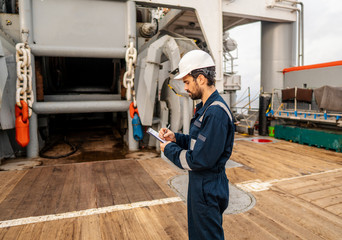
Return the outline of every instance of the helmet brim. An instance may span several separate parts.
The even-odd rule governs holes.
[[[181,73],[180,73],[174,77],[174,79],[179,80],[180,80],[188,74],[189,73],[183,73],[185,72]]]

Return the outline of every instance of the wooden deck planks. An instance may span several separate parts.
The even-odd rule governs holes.
[[[5,220],[12,219],[12,215],[15,214],[16,209],[20,207],[21,207],[22,202],[25,201],[25,197],[32,191],[32,189],[36,182],[36,179],[38,179],[40,174],[42,170],[41,168],[37,169],[32,169],[29,174],[25,175],[17,184],[13,189],[0,204],[0,220]]]
[[[51,214],[55,214],[59,204],[63,188],[68,171],[68,168],[56,166],[51,168],[43,168],[42,175],[47,176],[45,191],[42,193],[38,191],[37,192],[38,195],[41,195],[41,199],[37,203],[39,206],[35,212],[33,216],[46,215]],[[21,217],[19,214],[12,218],[17,218]],[[35,185],[32,190],[35,190]]]
[[[168,163],[164,160],[160,158],[154,158],[150,159],[138,160],[139,163],[162,190],[167,196],[172,197],[177,196],[175,192],[172,190],[168,184],[168,181],[173,177],[180,174],[184,174],[184,171],[175,166],[172,166],[172,163]]]
[[[340,197],[340,183],[342,171],[326,173],[310,176],[312,174],[341,168],[342,154],[316,148],[313,152],[310,147],[297,144],[279,142],[272,144],[258,145],[245,141],[235,141],[236,150],[233,154],[231,159],[245,165],[244,167],[228,169],[228,178],[235,183],[258,179],[264,181],[296,177],[300,178],[278,182],[271,190],[253,194],[257,199],[257,205],[248,212],[233,216],[224,216],[224,224],[231,239],[263,239],[267,238],[286,239],[293,239],[297,238],[304,239],[338,239],[342,234],[342,225],[340,216],[342,215],[342,201]],[[241,229],[239,224],[248,224],[245,228]],[[321,220],[325,223],[320,224]],[[269,171],[271,166],[273,170]]]
[[[56,221],[46,222],[43,224],[41,223],[36,225],[37,228],[41,228],[41,232],[39,240],[50,239],[60,239],[64,238],[65,239],[74,239],[70,236],[66,237],[65,235],[70,235],[70,227],[74,227],[73,225],[75,221],[75,219],[67,219],[63,221]]]
[[[257,204],[254,208],[247,212],[235,215],[224,216],[224,227],[226,235],[229,239],[310,239],[314,240],[323,239],[339,239],[342,233],[342,218],[341,218],[318,207],[313,206],[308,202],[275,189],[273,190],[255,193],[257,200]]]
[[[243,167],[227,169],[229,180],[234,183],[258,179],[265,181],[280,179],[280,182],[274,182],[270,190],[252,193],[256,198],[257,202],[255,207],[247,212],[234,215],[225,215],[223,225],[227,239],[339,239],[342,234],[342,197],[340,183],[342,179],[342,170],[323,172],[328,170],[341,168],[341,154],[321,149],[310,151],[310,147],[281,141],[277,143],[264,145],[243,141],[236,141],[236,151],[231,159],[245,165]],[[34,204],[39,198],[41,209],[36,208],[36,212],[53,212],[60,213],[91,208],[108,204],[121,204],[177,196],[167,185],[169,179],[182,172],[160,158],[154,158],[143,160],[119,160],[103,162],[92,162],[60,166],[54,171],[52,167],[47,167],[37,174],[36,169],[28,170],[29,174],[23,171],[7,179],[0,171],[0,179],[6,179],[0,185],[5,191],[4,196],[0,191],[0,217],[4,216],[2,210],[9,206],[9,199],[13,200],[14,207],[24,212],[24,208],[18,206],[23,202],[27,205]],[[45,222],[0,229],[0,239],[104,239],[187,239],[186,205],[181,202],[174,203],[114,212],[104,214]],[[22,193],[19,189],[26,189],[28,185],[30,190]],[[13,211],[5,212],[9,216],[15,216]],[[27,212],[35,212],[33,208],[28,208]],[[51,201],[51,208],[48,207],[47,201]],[[41,193],[38,198],[34,193]],[[285,180],[291,177],[297,178]],[[311,173],[321,173],[316,175]]]
[[[312,147],[305,145],[295,143],[291,143],[282,140],[281,142],[277,144],[276,148],[287,152],[291,152],[294,156],[298,154],[300,151],[300,156],[308,156],[311,158],[333,163],[337,163],[341,164],[342,162],[341,153],[336,152],[331,150],[321,149],[323,148]]]
[[[256,211],[262,213],[265,217],[269,219],[268,221],[274,222],[276,224],[283,227],[286,231],[289,235],[290,237],[290,233],[295,235],[297,237],[295,238],[306,239],[317,240],[321,239],[321,238],[308,229],[302,226],[296,221],[289,220],[289,215],[288,217],[286,213],[278,208],[282,206],[280,206],[271,204],[267,201],[262,201],[258,199],[258,202],[256,208],[255,206]],[[286,234],[284,238],[287,238]]]
[[[122,220],[128,225],[129,230],[128,239],[132,238],[135,239],[142,239],[147,238],[148,235],[147,234],[144,226],[140,224],[139,223],[136,216],[134,209],[133,211],[124,211],[120,214],[124,217],[123,218],[121,217],[119,221]],[[117,215],[115,212],[113,215]],[[131,230],[135,229],[134,230],[134,231]]]
[[[268,232],[268,233],[276,238],[283,239],[301,239],[300,237],[285,226],[280,224],[256,208],[245,213],[244,216],[254,223],[260,228]]]
[[[288,217],[288,221],[291,221],[310,231],[315,235],[329,239],[338,239],[342,234],[342,219],[334,214],[331,213],[325,210],[297,197],[292,196],[280,191],[267,191],[260,193],[256,194],[259,201],[268,202],[270,207],[271,205],[277,208],[279,213],[287,217]]]
[[[152,218],[156,220],[160,225],[166,234],[168,239],[187,239],[188,234],[187,229],[187,221],[185,217],[184,219],[184,208],[182,213],[183,217],[179,217],[179,212],[175,214],[173,210],[177,209],[176,203],[170,210],[170,205],[168,205],[162,206],[164,205],[156,206],[151,209],[150,217],[148,218]],[[177,204],[178,206],[181,204]]]
[[[264,181],[273,179],[286,178],[292,177],[339,168],[341,167],[342,158],[339,152],[337,153],[321,149],[311,152],[308,150],[302,155],[301,150],[310,147],[297,144],[289,143],[281,141],[276,143],[266,144],[258,144],[250,141],[240,140],[235,142],[234,149],[231,159],[246,166],[243,167],[228,170],[230,180],[235,183],[256,179],[260,179]]]
[[[120,176],[120,172],[114,163],[112,161],[105,165],[105,172],[107,176],[110,189],[114,189],[111,191],[113,199],[115,205],[120,204],[128,203],[130,202],[128,196],[122,183],[122,180]]]
[[[23,228],[17,227],[11,227],[13,228],[8,228],[1,231],[0,234],[0,239],[5,239],[3,240],[12,239],[18,239],[21,233],[22,229]]]
[[[41,203],[41,199],[46,188],[47,183],[50,176],[52,174],[53,168],[46,169],[42,168],[39,175],[31,185],[29,189],[29,190],[15,209],[15,210],[11,216],[8,216],[8,219],[13,219],[17,218],[33,216],[37,216],[36,212],[40,210],[42,207]],[[27,179],[23,179],[24,182]]]
[[[81,231],[79,223],[77,220],[78,219],[72,218],[74,219],[67,219],[63,221],[58,221],[59,225],[59,227],[56,232],[56,239],[79,239],[80,237],[80,233]],[[41,240],[49,238],[49,236],[43,237],[45,236],[41,236]],[[51,224],[50,228],[47,227],[47,229],[49,229],[54,226],[51,225],[53,224],[51,221],[50,225]],[[52,238],[51,236],[50,240]]]
[[[263,160],[267,162],[272,162],[277,165],[286,168],[283,170],[294,170],[298,172],[304,172],[302,171],[313,172],[319,170],[321,171],[323,166],[327,169],[335,168],[336,164],[331,162],[323,161],[318,154],[310,153],[312,154],[299,154],[300,149],[294,149],[292,152],[285,148],[281,148],[282,144],[281,143],[265,144],[261,146],[256,148],[254,143],[243,141],[237,142],[244,150],[247,148],[253,152],[249,152],[252,156],[256,156],[257,159]],[[275,163],[273,161],[276,159]]]
[[[15,171],[5,172],[1,172],[0,177],[0,203],[10,194],[13,189],[17,184],[17,183],[21,181],[21,179],[25,176],[28,171],[27,170],[23,170],[21,171]]]
[[[160,223],[161,222],[156,220],[158,219],[151,218],[151,208],[139,208],[134,211],[137,221],[144,229],[144,234],[140,236],[137,236],[141,239],[151,239],[156,240],[163,239],[167,239],[167,235]]]
[[[324,173],[320,175],[308,176],[302,179],[296,179],[281,183],[276,184],[276,187],[281,189],[301,199],[302,199],[330,212],[335,215],[341,215],[342,211],[342,189],[340,181],[342,174],[342,170],[328,173]]]
[[[144,190],[147,195],[149,195],[150,199],[159,199],[166,198],[167,196],[160,188],[150,176],[144,169],[138,161],[137,160],[135,165],[130,164],[129,166],[137,181],[141,186]]]
[[[173,203],[169,204],[160,206],[164,209],[166,209],[166,213],[164,213],[167,216],[171,215],[170,220],[171,222],[171,219],[174,219],[180,227],[180,231],[182,231],[186,233],[186,235],[188,231],[187,220],[187,212],[186,203]],[[161,212],[161,216],[163,213],[163,212]]]
[[[80,169],[73,165],[71,165],[68,169],[67,174],[66,172],[65,180],[61,194],[59,203],[56,209],[55,213],[61,213],[73,211],[75,209],[77,209],[77,205],[79,200],[81,181],[80,183],[81,174]],[[70,197],[71,193],[75,196],[74,197]]]
[[[273,240],[278,239],[272,235],[264,229],[262,228],[254,222],[249,219],[243,214],[238,214],[240,215],[230,216],[232,217],[224,216],[223,225],[223,226],[225,233],[225,238],[228,239],[236,239],[257,240],[261,239],[266,240]]]
[[[93,164],[92,166],[93,176],[96,176],[96,181],[94,181],[95,185],[95,197],[97,201],[97,207],[102,207],[114,205],[114,201],[110,185],[108,178],[108,172],[105,171],[107,165],[111,165],[107,163],[102,163],[104,164]]]
[[[338,183],[332,182],[328,185],[324,187],[326,188],[322,189],[322,187],[318,190],[306,193],[297,195],[299,196],[299,197],[308,201],[313,201],[328,197],[333,196],[342,192],[339,187],[340,185],[341,187],[341,183]]]
[[[35,239],[40,240],[38,239],[42,239],[41,236],[43,232],[43,226],[46,224],[37,224],[35,225],[31,224],[29,225],[14,227],[11,228],[17,229],[20,233],[17,239],[20,240]],[[51,231],[53,231],[52,229]],[[6,239],[5,237],[4,239]]]
[[[166,197],[166,196],[159,187],[147,173],[147,172],[142,169],[140,164],[136,160],[132,160],[128,165],[126,161],[115,161],[115,165],[120,175],[121,181],[127,195],[130,202],[136,202],[149,200],[156,199],[153,197],[162,198]]]
[[[100,216],[98,215],[92,215],[94,216],[90,216],[82,218],[78,218],[77,221],[80,227],[80,234],[78,239],[82,240],[101,239],[106,239],[102,237],[103,231],[99,226],[100,226]],[[77,238],[74,239],[77,240]]]
[[[75,165],[80,173],[80,183],[79,188],[80,188],[78,196],[78,201],[76,210],[82,210],[92,208],[96,208],[97,206],[95,195],[96,190],[95,188],[95,184],[96,178],[94,178],[93,173],[91,167],[92,163],[85,163],[83,164],[79,164]]]
[[[342,213],[342,193],[341,191],[338,193],[334,193],[336,194],[326,196],[322,195],[321,194],[321,198],[315,200],[311,200],[312,203],[326,209],[330,208],[334,208],[335,205],[339,205],[340,211],[336,211],[334,212],[338,214]],[[322,197],[323,196],[325,197]]]
[[[281,187],[283,189],[285,189],[289,191],[294,194],[303,194],[316,191],[322,189],[322,187],[325,188],[334,187],[339,182],[338,178],[342,175],[342,169],[339,170],[335,172],[328,172],[326,173],[324,172],[320,174],[311,176],[310,175],[304,176],[301,178],[291,180],[281,183],[282,182],[276,184]],[[322,186],[322,183],[324,183],[324,186]]]
[[[132,234],[131,226],[129,222],[126,221],[125,217],[123,212],[119,212],[115,214],[103,214],[99,215],[99,221],[101,225],[99,225],[99,226],[101,230],[101,234],[103,239],[137,239],[134,234]]]
[[[82,210],[93,208],[111,206],[115,204],[121,204],[165,198],[168,197],[136,160],[119,160],[113,161],[62,165],[54,166],[42,167],[30,170],[30,173],[25,175],[13,188],[10,193],[2,197],[4,199],[0,204],[0,220],[7,220],[33,216],[37,216]]]
[[[340,201],[340,203],[327,207],[326,208],[327,211],[331,211],[330,212],[342,217],[342,204]]]
[[[258,177],[258,175],[256,174],[254,169],[249,167],[243,166],[242,167],[236,168],[232,168],[226,169],[226,173],[228,178],[230,182],[234,184],[242,182],[251,180],[259,178]],[[244,162],[240,160],[239,163],[246,164]],[[236,161],[238,161],[237,159]]]
[[[149,200],[151,199],[149,195],[145,192],[142,186],[142,184],[137,184],[134,174],[132,174],[132,169],[128,168],[126,164],[121,161],[116,164],[115,165],[119,173],[124,190],[125,188],[125,193],[127,196],[129,200],[129,202],[136,202],[144,200]],[[134,165],[136,166],[135,162]]]
[[[97,239],[101,239],[105,240],[112,239],[125,239],[129,240],[134,239],[154,239],[158,240],[163,239],[167,239],[182,240],[187,238],[187,228],[182,227],[186,225],[186,216],[184,203],[176,203],[134,209],[90,216],[53,221],[31,224],[8,228],[0,228],[0,239],[40,239],[44,240],[69,239]],[[182,218],[178,218],[180,213]]]

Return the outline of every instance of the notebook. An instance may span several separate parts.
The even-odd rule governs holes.
[[[164,143],[167,141],[165,140],[164,140],[159,137],[159,133],[153,129],[151,128],[150,127],[147,131],[147,133],[151,135],[161,142]]]

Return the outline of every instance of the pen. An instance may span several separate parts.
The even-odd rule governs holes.
[[[168,131],[170,128],[170,124],[168,124],[166,128],[167,128],[167,129],[163,136],[165,136],[165,135]]]

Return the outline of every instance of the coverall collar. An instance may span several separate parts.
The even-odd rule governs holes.
[[[203,107],[203,102],[200,102],[200,103],[196,105],[196,114],[202,115],[205,110],[210,104],[216,100],[219,95],[218,91],[216,89],[210,96],[205,103]]]

